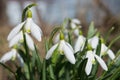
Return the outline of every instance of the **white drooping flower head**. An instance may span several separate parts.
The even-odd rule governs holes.
[[[29,10],[28,9],[27,15],[27,19],[23,22],[19,24],[19,25],[14,28],[13,29],[9,34],[7,40],[10,41],[13,37],[14,39],[14,35],[15,37],[23,28],[25,32],[30,33],[31,33],[33,37],[39,41],[41,41],[42,31],[38,25],[36,25],[32,19],[32,12]]]
[[[77,19],[72,19],[71,22],[71,28],[73,29],[77,27],[77,25],[80,25],[82,23]],[[80,28],[81,28],[81,27],[80,26]]]
[[[48,59],[50,58],[57,47],[58,47],[58,52],[65,55],[69,62],[73,64],[75,64],[76,61],[74,56],[74,52],[72,47],[69,43],[65,42],[64,37],[63,39],[63,34],[61,35],[60,33],[60,41],[56,44],[51,47],[47,53],[45,58]],[[61,36],[62,36],[62,37],[61,38]]]
[[[0,60],[1,63],[4,63],[10,60],[13,60],[18,59],[19,62],[21,67],[25,66],[24,65],[24,62],[21,56],[17,53],[16,49],[12,49],[12,50],[4,54]]]
[[[26,31],[26,32],[31,33],[33,37],[39,41],[41,41],[42,31],[38,25],[36,25],[32,19],[32,14],[31,10],[28,10],[27,13],[27,19],[24,26],[26,27],[24,27]]]
[[[82,51],[85,45],[86,39],[82,34],[81,32],[77,39],[75,43],[74,49],[75,51],[75,53],[79,51]]]
[[[101,49],[100,56],[104,56],[104,55],[108,54],[108,55],[112,60],[115,59],[115,56],[112,50],[107,47],[103,42],[101,45]]]
[[[27,44],[30,49],[32,50],[36,49],[34,47],[34,43],[32,39],[28,34],[31,33],[33,36],[34,37],[39,41],[41,41],[42,32],[39,26],[38,26],[33,22],[32,17],[32,13],[29,9],[27,12],[27,20],[26,20],[14,28],[9,34],[7,39],[9,42],[9,47],[13,47],[13,46],[23,43],[24,39],[23,35],[25,35],[26,41]]]
[[[101,67],[106,71],[108,70],[107,66],[102,58],[95,54],[95,51],[89,50],[88,50],[86,54],[87,62],[85,69],[86,74],[89,75],[90,74],[92,69],[92,65],[95,64],[96,59],[97,60]]]
[[[41,41],[42,32],[39,26],[34,23],[32,19],[33,18],[27,18],[26,22],[25,27],[26,32],[31,33],[33,37],[39,41]]]
[[[88,40],[89,45],[90,44],[93,49],[96,49],[99,43],[99,39],[98,35],[95,35],[95,36],[89,39]]]
[[[74,33],[77,37],[79,34],[79,28],[81,28],[81,24],[80,26],[81,22],[77,19],[72,19],[70,25],[73,30],[74,30]]]

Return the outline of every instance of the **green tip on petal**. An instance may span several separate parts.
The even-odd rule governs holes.
[[[13,49],[18,49],[18,45],[16,43],[13,47]]]
[[[60,30],[60,40],[64,40],[64,35]]]
[[[32,11],[29,9],[28,8],[27,14],[27,18],[32,18]]]
[[[101,39],[101,43],[105,43],[104,39],[102,37]]]
[[[87,48],[88,50],[92,50],[92,46],[89,44],[88,43]]]
[[[96,35],[97,36],[99,37],[100,33],[98,31]]]
[[[82,35],[83,34],[81,30],[79,31],[79,35]]]

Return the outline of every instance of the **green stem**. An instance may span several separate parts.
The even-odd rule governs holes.
[[[43,62],[43,66],[42,69],[43,67],[42,74],[42,80],[46,80],[46,62],[44,58]]]
[[[32,7],[35,6],[36,6],[38,5],[34,3],[29,5],[23,10],[22,17],[21,21],[22,20],[21,22],[23,22],[25,18],[27,10]]]
[[[26,54],[26,61],[28,69],[29,75],[30,80],[32,80],[32,78],[30,66],[30,60],[29,51],[26,43],[26,39],[25,34],[23,34],[24,40],[24,47]]]
[[[33,77],[31,76],[33,76],[32,73],[31,69],[30,68],[30,59],[29,50],[26,43],[26,39],[24,29],[24,24],[22,30],[23,31],[23,35],[24,43],[24,47],[26,54],[26,61],[28,69],[29,76],[30,80],[33,80]],[[22,23],[24,21],[26,17],[25,18],[26,14],[26,11],[27,13],[28,9],[34,6],[36,6],[36,4],[31,4],[27,6],[23,11],[22,16],[22,21],[21,19]]]

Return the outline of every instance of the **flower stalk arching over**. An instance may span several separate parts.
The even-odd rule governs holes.
[[[19,62],[21,67],[25,66],[24,65],[24,62],[22,58],[19,54],[16,49],[12,49],[12,50],[4,54],[0,60],[1,63],[4,63],[10,60],[13,60],[13,62],[16,58]]]
[[[85,69],[86,74],[89,75],[90,74],[92,69],[92,65],[95,64],[96,59],[98,62],[105,71],[109,70],[108,69],[107,66],[103,60],[102,58],[95,54],[95,51],[89,50],[88,50],[86,54],[86,58],[88,59],[87,62]]]
[[[47,53],[45,58],[48,59],[51,57],[56,48],[58,48],[58,52],[60,52],[60,54],[64,54],[70,63],[75,64],[76,61],[74,55],[74,51],[72,47],[69,43],[65,42],[64,37],[64,36],[60,34],[60,41],[56,44],[51,47]]]

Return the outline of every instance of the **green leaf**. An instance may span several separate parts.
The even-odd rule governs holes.
[[[106,43],[111,33],[115,28],[113,27],[108,31],[107,32],[105,35],[105,39],[104,39]]]
[[[117,78],[120,78],[120,67],[116,69],[113,74],[109,79],[110,80],[117,80]]]
[[[120,39],[120,35],[119,37],[120,33],[117,37],[112,40],[108,47],[109,48],[118,40]]]
[[[107,67],[109,68],[107,72],[106,70],[101,77],[100,75],[100,78],[97,80],[99,80],[103,79],[101,80],[106,79],[110,80],[111,78],[111,76],[115,78],[113,75],[116,74],[117,75],[117,72],[115,71],[119,70],[120,66],[120,57],[120,53],[118,53],[119,55],[117,55],[117,57],[112,61],[111,62],[109,66]],[[116,77],[117,77],[118,76],[116,76]]]
[[[49,73],[50,77],[52,80],[56,80],[55,77],[55,76],[52,65],[49,65]]]
[[[87,38],[92,38],[90,37],[94,36],[95,32],[96,34],[97,29],[94,28],[94,22],[91,22],[91,23],[88,30]]]
[[[87,80],[88,77],[87,76],[85,72],[85,68],[87,61],[87,59],[83,59],[85,60],[82,60],[81,64],[79,66],[78,70],[78,74],[80,79],[78,80]]]

